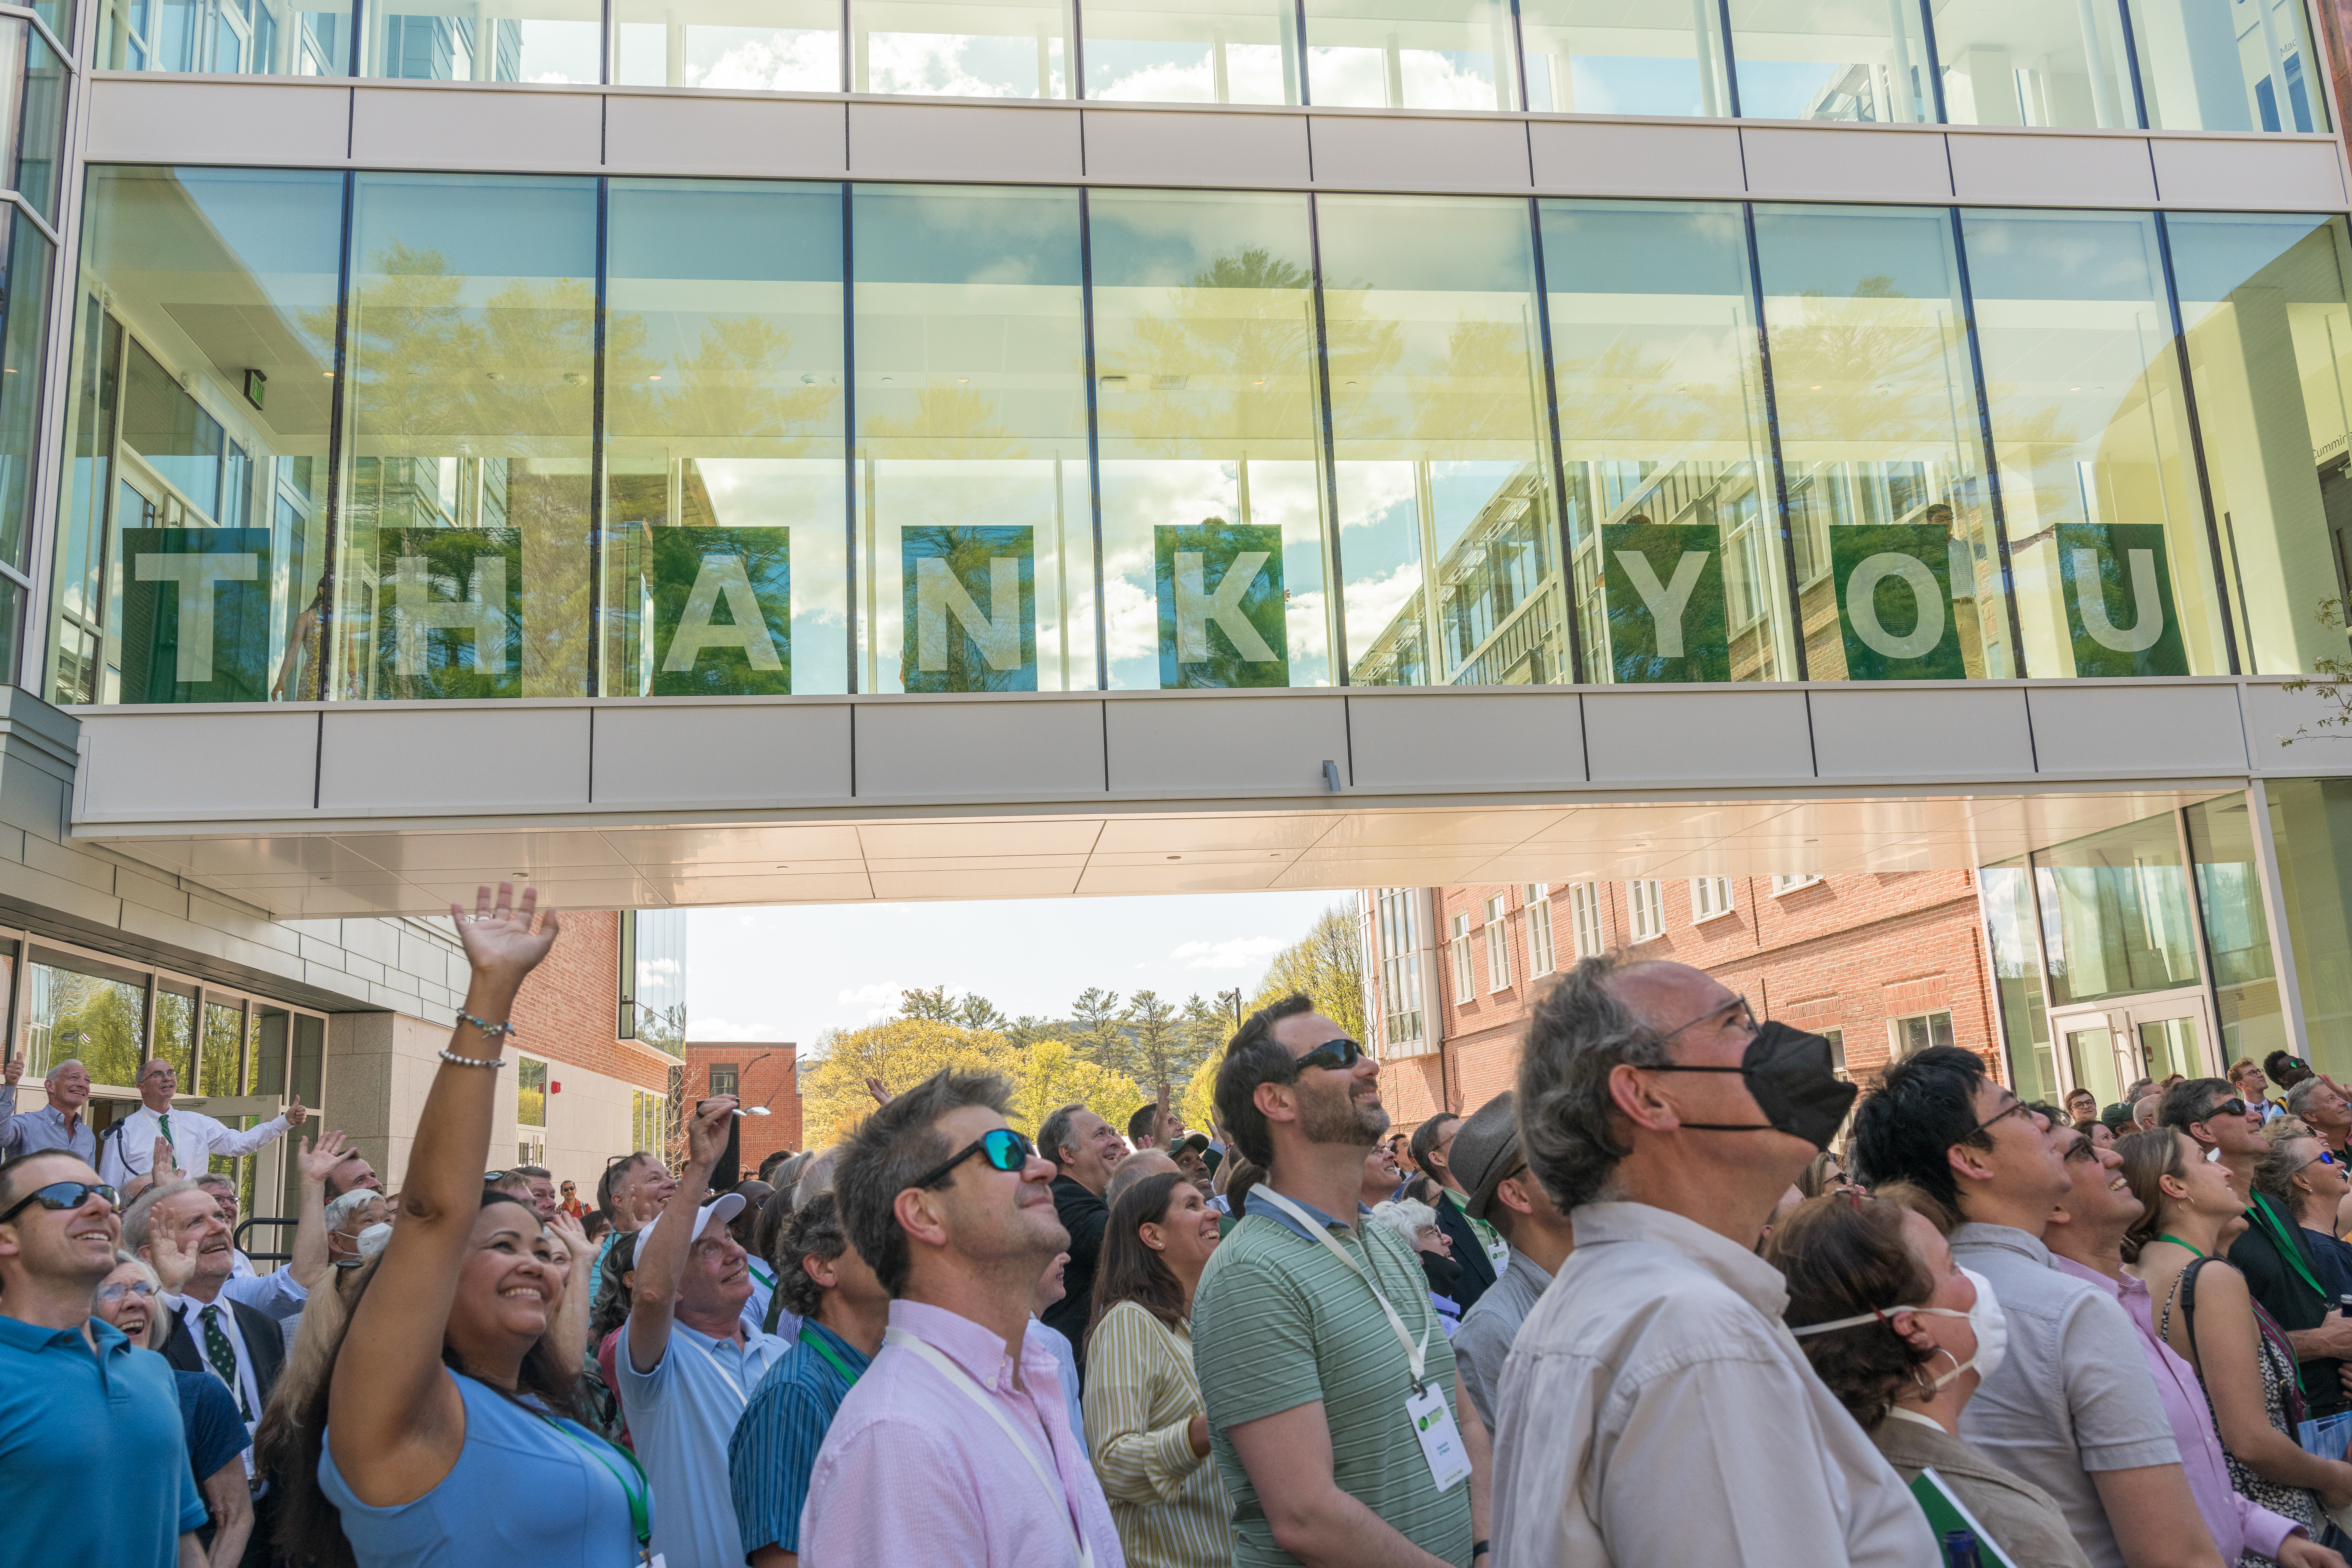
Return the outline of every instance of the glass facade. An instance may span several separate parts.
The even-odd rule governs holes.
[[[2331,130],[2305,11],[2294,0],[2084,0],[2072,8],[1998,0],[785,0],[761,7],[719,0],[658,5],[652,0],[530,0],[496,17],[448,0],[101,0],[98,59],[109,69],[641,86],[935,96],[1325,106],[1901,123],[2313,132]]]
[[[2352,778],[2272,781],[2266,785],[2271,827],[2277,851],[2280,889],[2286,913],[2309,1058],[2315,1067],[2334,1076],[2352,1068]]]
[[[46,690],[62,703],[2007,678],[2301,673],[2343,645],[2316,604],[2344,588],[2348,234],[2340,217],[980,186],[105,167],[89,174]],[[25,551],[32,414],[0,383],[0,569]],[[0,343],[8,368],[38,362],[40,318],[10,313]],[[20,216],[17,256],[45,268],[47,240]]]

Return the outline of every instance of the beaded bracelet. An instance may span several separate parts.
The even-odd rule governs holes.
[[[445,1047],[439,1051],[440,1059],[453,1065],[471,1068],[501,1068],[505,1063],[503,1058],[488,1059],[473,1058],[460,1056]]]
[[[460,1020],[472,1025],[486,1037],[494,1038],[513,1034],[517,1031],[511,1019],[494,1025],[489,1024],[473,1016],[460,1012],[457,1016]]]

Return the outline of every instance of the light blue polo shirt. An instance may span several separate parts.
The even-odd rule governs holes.
[[[88,1321],[97,1353],[79,1329],[52,1330],[0,1316],[0,1510],[13,1541],[38,1543],[42,1561],[122,1568],[177,1568],[179,1536],[204,1525],[208,1516],[193,1476],[172,1368],[160,1353],[132,1346],[121,1331],[94,1317]],[[104,1486],[106,1477],[140,1478],[138,1484]],[[103,1494],[102,1505],[93,1506],[93,1485]]]
[[[742,1342],[717,1340],[674,1321],[666,1353],[650,1373],[637,1373],[628,1352],[626,1325],[615,1348],[620,1395],[635,1453],[646,1470],[656,1497],[653,1549],[672,1568],[734,1568],[744,1557],[730,1488],[729,1456],[731,1436],[767,1372],[792,1351],[791,1341],[746,1330]]]

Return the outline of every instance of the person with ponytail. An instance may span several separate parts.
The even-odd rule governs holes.
[[[2234,1489],[2273,1512],[2294,1521],[2317,1538],[2324,1528],[2320,1510],[2352,1504],[2352,1462],[2302,1450],[2294,1435],[2305,1415],[2294,1353],[2285,1333],[2253,1298],[2243,1276],[2223,1256],[2229,1240],[2242,1228],[2245,1204],[2226,1165],[2208,1161],[2187,1133],[2168,1128],[2128,1136],[2118,1143],[2123,1175],[2144,1212],[2125,1233],[2124,1258],[2137,1264],[2154,1307],[2157,1335],[2195,1370],[2207,1395]],[[2250,1551],[2241,1563],[2262,1562]]]
[[[1980,1522],[2014,1568],[2090,1568],[2057,1502],[2046,1492],[2002,1468],[1958,1435],[1959,1415],[1982,1379],[1997,1368],[2005,1350],[2006,1326],[1989,1281],[1955,1264],[1948,1243],[1925,1213],[1929,1200],[1904,1201],[1908,1189],[1888,1183],[1868,1197],[1855,1192],[1829,1194],[1803,1203],[1774,1226],[1763,1256],[1782,1271],[1789,1295],[1783,1315],[1814,1370],[1907,1483],[1931,1467]]]
[[[499,1120],[499,1078],[518,989],[556,941],[560,924],[551,910],[534,926],[535,891],[481,888],[472,916],[450,909],[472,973],[459,1020],[427,1092],[389,1242],[355,1288],[329,1368],[300,1413],[286,1412],[297,1455],[278,1471],[285,1487],[276,1542],[289,1561],[321,1568],[441,1568],[503,1562],[622,1568],[642,1562],[651,1531],[652,1496],[635,1460],[570,1418],[583,1324],[562,1310],[567,1288],[588,1289],[585,1268],[573,1268],[533,1207],[484,1185],[481,1174]]]

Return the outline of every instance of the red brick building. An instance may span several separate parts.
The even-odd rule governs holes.
[[[1364,897],[1369,1015],[1383,1058],[1382,1094],[1397,1129],[1408,1131],[1441,1107],[1465,1114],[1513,1084],[1531,1003],[1552,976],[1585,953],[1622,946],[1640,958],[1668,958],[1705,969],[1748,996],[1756,1012],[1831,1037],[1850,1077],[1864,1080],[1895,1055],[1946,1042],[1978,1051],[2005,1079],[1994,1016],[1975,874],[1966,870],[1804,878],[1748,877],[1366,890]]]
[[[753,1177],[765,1156],[780,1151],[797,1152],[803,1149],[803,1113],[793,1042],[689,1042],[686,1047],[684,1104],[721,1092],[736,1094],[746,1106],[767,1106],[770,1116],[740,1118],[740,1164],[742,1177]]]
[[[502,1077],[514,1084],[516,1161],[545,1164],[558,1179],[574,1180],[588,1202],[609,1155],[644,1146],[642,1130],[658,1123],[657,1108],[667,1098],[668,1076],[677,1060],[655,1047],[618,1037],[620,915],[613,911],[564,911],[562,937],[520,991],[513,1015],[517,1027]]]

